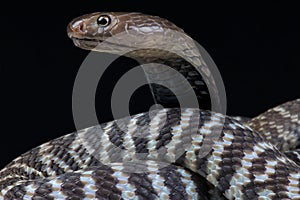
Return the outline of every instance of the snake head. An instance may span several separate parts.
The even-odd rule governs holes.
[[[147,15],[139,13],[111,12],[98,12],[96,13],[88,14],[77,18],[70,22],[67,29],[68,35],[73,41],[76,46],[85,49],[111,53],[122,54],[126,51],[126,52],[139,49],[158,48],[170,48],[170,43],[173,47],[176,42],[182,43],[182,36],[178,37],[173,36],[175,32],[183,34],[183,30],[167,20],[156,16]],[[173,41],[168,40],[172,38]]]

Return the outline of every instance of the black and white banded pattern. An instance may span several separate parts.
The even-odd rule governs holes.
[[[195,109],[174,109],[153,110],[152,113],[144,113],[85,129],[51,141],[24,154],[16,159],[0,172],[1,178],[1,198],[8,199],[33,197],[46,198],[67,199],[71,198],[86,199],[205,199],[223,194],[227,199],[295,199],[300,198],[299,182],[300,176],[299,166],[283,154],[260,134],[245,125],[241,125],[237,120],[217,113]],[[194,123],[196,118],[199,123]]]

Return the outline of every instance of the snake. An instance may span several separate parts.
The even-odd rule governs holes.
[[[270,109],[251,119],[232,117],[210,109],[212,102],[209,93],[219,93],[207,65],[184,31],[166,19],[141,13],[123,12],[98,12],[81,16],[71,21],[67,29],[68,35],[78,47],[88,50],[124,55],[144,64],[159,63],[144,69],[150,79],[174,88],[168,90],[161,84],[151,84],[151,91],[156,102],[166,107],[125,117],[86,128],[57,138],[30,150],[15,159],[0,171],[0,199],[7,199],[125,199],[259,199],[300,199],[300,154],[299,148],[300,124],[300,99],[292,100]],[[177,107],[176,97],[190,98],[190,94],[195,95],[200,107]],[[181,74],[187,80],[188,88],[182,83],[176,85],[177,78],[173,78],[172,70],[165,70],[164,65],[170,66]],[[176,31],[177,35],[171,31]]]

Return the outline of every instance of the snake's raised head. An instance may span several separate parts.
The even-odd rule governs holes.
[[[135,50],[139,48],[156,48],[160,45],[165,47],[166,40],[166,36],[175,35],[169,31],[171,30],[182,33],[184,32],[172,23],[165,19],[156,16],[152,16],[139,13],[109,12],[99,12],[81,16],[75,19],[69,24],[67,29],[68,35],[74,42],[76,46],[84,49],[100,51],[101,52],[122,53],[122,51]]]

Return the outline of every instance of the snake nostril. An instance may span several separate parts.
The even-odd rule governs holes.
[[[86,27],[84,23],[80,23],[79,28],[80,31],[84,33],[86,31]]]
[[[71,28],[72,28],[73,31],[79,33],[85,33],[86,31],[86,26],[84,22],[82,21],[78,21],[74,23]]]

